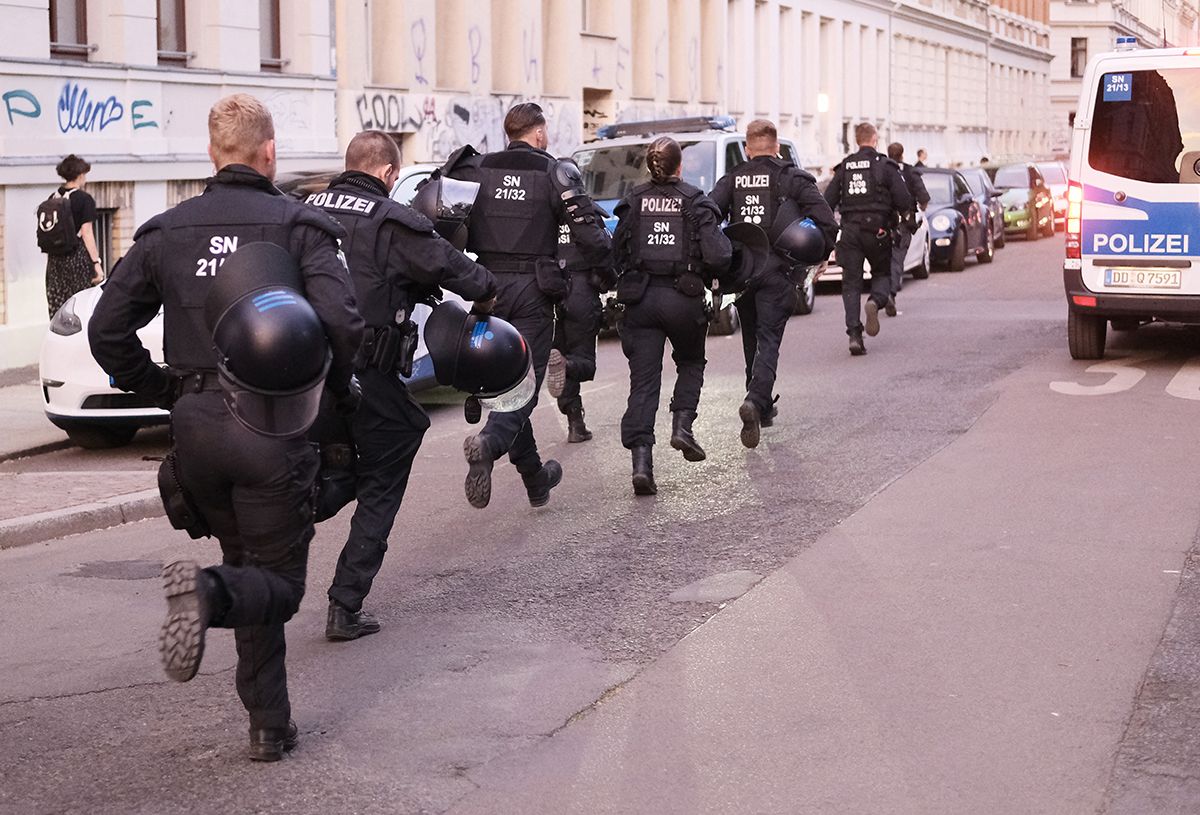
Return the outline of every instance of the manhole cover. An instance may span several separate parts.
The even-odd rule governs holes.
[[[120,580],[143,580],[159,578],[162,570],[162,563],[157,561],[141,560],[125,560],[123,561],[96,561],[78,565],[74,572],[70,572],[65,576]]]

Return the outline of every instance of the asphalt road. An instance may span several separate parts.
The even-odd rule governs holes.
[[[993,264],[910,282],[863,359],[848,356],[837,296],[820,295],[814,315],[793,318],[784,342],[779,420],[753,452],[737,441],[743,381],[740,337],[712,339],[697,431],[709,460],[689,464],[662,442],[656,452],[657,498],[632,497],[628,454],[617,442],[628,377],[618,342],[601,342],[599,378],[584,390],[594,442],[566,446],[564,421],[547,405],[534,414],[543,452],[563,463],[565,476],[547,508],[532,510],[512,466],[498,464],[491,507],[474,511],[463,498],[461,439],[470,431],[454,406],[437,406],[384,566],[367,606],[385,626],[379,635],[342,645],[322,639],[326,590],[350,512],[319,527],[310,561],[310,595],[289,628],[289,673],[301,747],[281,765],[257,766],[244,760],[245,718],[232,688],[233,647],[228,632],[213,632],[200,677],[182,686],[163,680],[155,643],[163,606],[156,577],[163,562],[185,557],[215,561],[215,543],[192,543],[158,519],[0,553],[0,812],[1086,812],[1195,811],[1200,802],[1182,710],[1195,709],[1191,573],[1185,562],[1200,521],[1193,497],[1198,342],[1190,331],[1159,327],[1113,337],[1111,368],[1072,362],[1066,352],[1060,237],[1028,245],[1013,240]],[[58,452],[26,466],[89,472],[143,466],[162,442],[152,437],[125,453]],[[664,398],[659,439],[670,433]]]

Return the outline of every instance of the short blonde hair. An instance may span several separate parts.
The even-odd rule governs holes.
[[[249,94],[237,93],[223,98],[213,105],[208,116],[209,139],[212,150],[221,165],[251,160],[263,144],[274,138],[273,117],[263,103]]]
[[[856,143],[860,146],[868,145],[877,134],[877,130],[875,126],[868,122],[861,122],[855,128],[855,133]]]
[[[778,135],[776,127],[770,120],[762,119],[757,119],[750,122],[746,130],[746,138],[748,148],[757,152],[769,149],[778,145]]]

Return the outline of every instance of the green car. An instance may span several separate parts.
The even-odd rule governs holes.
[[[1020,163],[985,168],[1000,194],[999,199],[1003,209],[1005,234],[1024,234],[1028,240],[1036,240],[1040,236],[1052,237],[1055,233],[1053,196],[1041,173],[1034,163]]]

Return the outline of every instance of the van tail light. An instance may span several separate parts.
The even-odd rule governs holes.
[[[1066,259],[1081,259],[1081,215],[1083,199],[1083,190],[1081,184],[1075,181],[1069,181],[1067,196],[1068,205],[1065,230],[1066,238]]]

